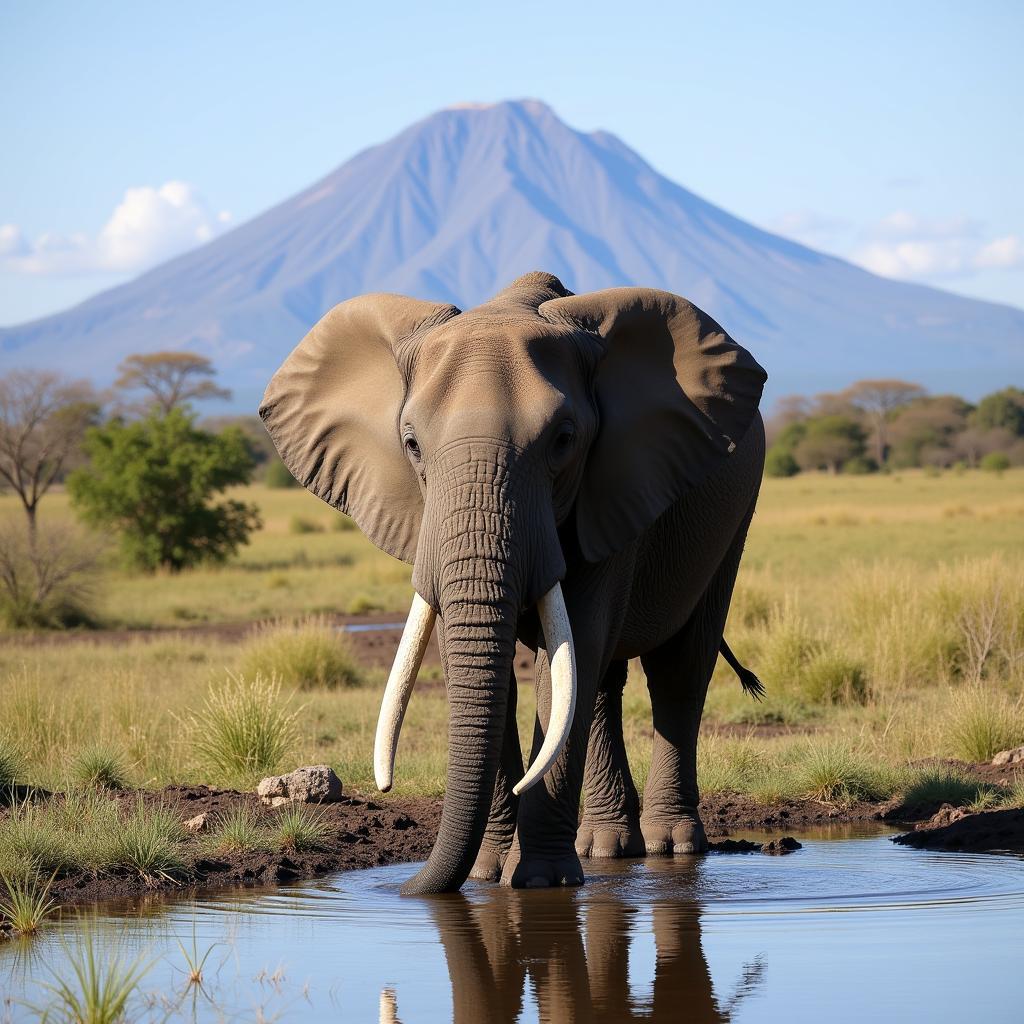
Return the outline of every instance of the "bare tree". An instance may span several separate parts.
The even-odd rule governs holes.
[[[884,463],[888,445],[887,426],[893,412],[905,406],[915,399],[925,395],[925,389],[914,383],[893,379],[859,381],[841,393],[842,397],[863,414],[871,426],[876,448],[876,461],[880,467]]]
[[[15,370],[0,378],[0,481],[10,487],[20,499],[27,518],[30,544],[35,544],[37,508],[42,497],[70,464],[86,429],[96,418],[99,406],[93,387],[85,381],[69,381],[54,372],[33,370]]]
[[[151,393],[151,402],[165,414],[194,400],[213,399],[230,399],[231,391],[219,386],[212,381],[216,371],[210,359],[195,353],[174,351],[129,355],[118,367],[119,375],[114,386],[123,390],[143,389]]]

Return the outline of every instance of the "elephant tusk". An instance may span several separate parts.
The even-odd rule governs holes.
[[[407,621],[385,689],[377,726],[374,748],[374,769],[376,783],[381,792],[388,792],[392,788],[394,764],[401,727],[428,641],[435,622],[436,613],[418,593],[414,594]]]
[[[537,782],[547,773],[563,750],[570,733],[574,717],[577,689],[576,661],[571,629],[560,586],[557,582],[554,587],[540,599],[538,607],[550,664],[551,686],[551,707],[548,726],[544,741],[536,759],[513,789],[514,795],[519,795]]]

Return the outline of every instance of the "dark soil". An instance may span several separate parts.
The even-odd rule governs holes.
[[[915,831],[894,837],[893,842],[917,848],[967,852],[1011,852],[1024,853],[1024,809],[1002,809],[970,813],[963,809],[945,805],[930,819],[918,825]]]
[[[232,853],[213,851],[202,832],[188,838],[182,850],[188,871],[181,879],[146,878],[127,868],[98,873],[78,872],[56,879],[51,892],[61,904],[85,903],[158,891],[183,891],[241,885],[266,885],[297,879],[304,879],[335,872],[425,859],[431,850],[440,818],[441,801],[429,798],[390,801],[384,805],[354,795],[318,808],[331,830],[328,838],[318,849],[298,851],[286,849]],[[255,795],[198,786],[170,786],[160,791],[123,791],[111,794],[112,799],[133,805],[141,796],[145,803],[173,808],[184,822],[206,811],[211,826],[220,814],[247,805],[272,824],[278,811],[263,806]]]

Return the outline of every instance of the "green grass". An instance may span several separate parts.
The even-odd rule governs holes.
[[[16,784],[24,769],[24,762],[21,755],[6,738],[0,737],[0,800]]]
[[[301,852],[323,846],[331,831],[322,811],[299,804],[292,803],[282,807],[273,826],[273,837],[280,847]]]
[[[902,803],[909,808],[930,805],[940,805],[946,803],[956,806],[973,804],[985,793],[996,788],[972,778],[959,767],[941,764],[917,769],[911,773],[909,782],[902,791]]]
[[[133,1018],[132,1004],[140,983],[155,963],[141,955],[130,957],[120,948],[100,948],[98,932],[94,924],[81,930],[78,945],[74,948],[64,945],[64,953],[70,973],[63,976],[51,968],[52,981],[44,984],[53,997],[49,1006],[38,1008],[42,1020],[64,1024],[121,1024]]]
[[[250,677],[276,678],[286,685],[306,689],[318,687],[328,688],[353,686],[363,682],[364,673],[356,660],[347,637],[321,616],[310,616],[296,622],[283,622],[264,624],[257,627],[248,641],[242,660],[242,672]]]
[[[849,477],[808,476],[766,481],[753,523],[727,629],[731,647],[764,680],[769,693],[761,705],[746,698],[728,667],[718,665],[705,706],[705,740],[719,727],[783,725],[893,767],[928,757],[982,757],[1024,739],[1024,715],[1017,697],[1024,689],[1024,471],[1011,469],[1001,478],[978,472]],[[128,785],[156,786],[178,781],[251,786],[260,776],[306,763],[330,763],[350,788],[374,791],[370,754],[385,671],[363,668],[363,686],[333,685],[345,677],[336,634],[285,620],[328,621],[336,612],[380,610],[404,614],[410,600],[409,567],[376,551],[346,519],[303,491],[254,487],[240,496],[259,505],[265,525],[228,565],[148,577],[107,564],[99,619],[110,625],[149,627],[275,620],[243,641],[214,635],[121,637],[106,643],[100,630],[83,641],[37,644],[8,635],[0,645],[0,703],[5,713],[0,755],[22,751],[17,781],[59,790],[67,784],[69,753],[102,746],[120,752]],[[421,687],[410,704],[396,766],[396,795],[439,794],[444,788],[447,707],[442,689]],[[704,788],[727,787],[730,774],[767,796],[793,794],[798,764],[793,737],[758,738],[756,755],[731,750],[723,764],[702,754]],[[624,732],[635,779],[642,788],[650,755],[651,713],[640,666],[632,666],[624,702]],[[534,704],[530,687],[520,687],[520,732],[529,747]],[[63,494],[47,495],[40,514],[57,525],[70,516]],[[981,713],[966,714],[956,694],[978,691]],[[320,525],[313,533],[291,534],[289,523],[296,516]],[[752,772],[743,760],[761,757],[769,767]],[[15,511],[10,496],[0,496],[0,512]]]
[[[71,781],[80,786],[120,789],[127,785],[128,774],[120,752],[112,747],[102,744],[84,747],[73,759],[69,768]]]
[[[200,762],[218,778],[251,782],[280,768],[295,742],[295,720],[298,712],[290,709],[289,697],[282,696],[280,682],[258,676],[250,681],[241,676],[232,676],[222,684],[211,686],[204,705],[186,719],[192,746]]]
[[[187,872],[185,863],[180,851],[180,844],[184,836],[182,825],[176,816],[164,807],[146,808],[140,799],[131,813],[123,820],[113,851],[113,857],[116,863],[132,868],[145,878],[174,880],[184,877]]]
[[[954,692],[951,697],[949,711],[945,721],[946,744],[955,756],[972,761],[989,761],[999,751],[1024,744],[1024,714],[1020,697],[1015,701],[1005,694],[980,686],[974,686]]]
[[[269,848],[270,842],[267,827],[255,811],[247,807],[233,809],[220,816],[214,824],[207,838],[207,842],[212,850],[222,853],[245,853]]]
[[[17,934],[29,935],[37,931],[44,921],[59,909],[59,904],[49,895],[54,876],[45,881],[36,874],[29,871],[20,876],[9,877],[0,873],[0,883],[7,896],[0,895],[0,920],[6,919]]]

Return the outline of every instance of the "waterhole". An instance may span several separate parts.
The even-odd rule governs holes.
[[[577,890],[519,891],[469,884],[461,895],[405,899],[397,892],[416,864],[353,872],[270,890],[235,890],[186,900],[160,899],[101,907],[95,914],[65,915],[32,940],[0,945],[0,983],[6,991],[5,1019],[32,1021],[57,998],[45,985],[72,978],[90,945],[100,964],[141,958],[152,964],[132,998],[131,1021],[179,1019],[205,1021],[462,1022],[795,1021],[1020,1021],[1024,997],[1024,860],[1011,856],[938,853],[896,847],[886,836],[845,832],[801,834],[802,849],[783,858],[752,854],[590,863],[587,886]],[[205,955],[200,982],[189,982],[190,967]]]

